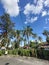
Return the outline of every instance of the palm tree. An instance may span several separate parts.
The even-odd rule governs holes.
[[[11,39],[14,35],[13,36],[14,31],[13,27],[14,29],[14,23],[10,20],[10,16],[7,14],[3,14],[5,15],[0,16],[0,28],[1,32],[0,33],[2,36],[2,40],[5,39],[7,40],[3,42],[8,44],[7,45],[7,47],[9,43],[9,39]],[[6,41],[7,41],[7,42],[6,43]]]
[[[45,30],[44,29],[43,35],[47,36],[46,37],[46,40],[49,44],[49,31]]]
[[[49,35],[49,31],[45,30],[44,29],[43,36],[44,34],[47,38]]]
[[[24,36],[28,43],[28,47],[30,43],[29,40],[29,39],[32,35],[33,38],[34,34],[32,31],[34,30],[29,26],[26,26],[28,27],[24,28],[23,32],[23,36]]]
[[[16,41],[17,43],[15,44],[20,45],[20,43],[22,39],[21,35],[21,31],[20,30],[16,30],[16,34],[15,38],[16,36]]]
[[[42,39],[39,35],[38,39],[41,43]]]
[[[20,38],[20,30],[16,30],[16,37],[18,41]]]
[[[24,43],[24,47],[26,44],[26,38],[23,39]]]

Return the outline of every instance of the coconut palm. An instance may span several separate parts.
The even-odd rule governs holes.
[[[49,31],[45,30],[44,29],[43,35],[47,36],[46,37],[46,40],[49,44]]]
[[[42,39],[39,35],[38,39],[41,43]]]
[[[26,44],[26,38],[23,39],[24,43],[24,47]]]
[[[14,31],[13,27],[14,29],[14,23],[10,20],[10,16],[7,14],[3,14],[5,15],[0,16],[0,32],[1,30],[0,34],[2,35],[2,40],[5,39],[6,39],[7,42],[4,41],[4,43],[7,43],[7,47],[9,43],[9,39],[11,39],[14,35],[13,36]]]
[[[44,34],[47,38],[49,35],[49,31],[45,30],[44,29],[43,36]]]
[[[34,33],[32,32],[33,30],[30,26],[26,26],[28,27],[24,28],[23,32],[23,36],[24,36],[28,43],[28,46],[30,44],[29,39],[31,36],[34,37]]]
[[[19,47],[21,40],[22,42],[21,31],[20,30],[16,30],[16,37],[15,35],[16,39],[16,43]]]

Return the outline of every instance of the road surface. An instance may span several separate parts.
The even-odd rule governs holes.
[[[45,60],[43,60],[35,58],[30,58],[22,57],[10,56],[1,56],[0,59],[0,65],[49,65],[49,61]]]

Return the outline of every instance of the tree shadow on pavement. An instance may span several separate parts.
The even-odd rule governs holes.
[[[9,63],[4,64],[7,65],[9,65]]]

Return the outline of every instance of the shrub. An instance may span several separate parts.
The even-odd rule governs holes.
[[[12,54],[12,51],[14,50],[8,50],[8,54]]]
[[[5,50],[1,50],[3,55],[4,53],[5,55]]]
[[[18,55],[18,49],[13,49],[15,50],[8,50],[8,54],[17,55]]]
[[[24,52],[24,56],[30,56],[30,50],[26,50],[25,48]]]
[[[28,49],[19,48],[19,49],[10,50],[9,49],[8,54],[18,55],[23,56],[28,56],[35,57],[36,56],[35,51],[35,49]]]
[[[37,57],[40,58],[49,60],[49,50],[39,49],[37,51]]]
[[[49,50],[43,50],[44,58],[48,60],[49,60]]]
[[[35,51],[35,49],[30,49],[30,55],[31,57],[35,57],[36,56]]]
[[[14,49],[12,52],[13,55],[18,55],[18,49]]]
[[[37,57],[43,59],[44,59],[44,57],[43,50],[45,49],[40,48],[42,49],[37,49]]]
[[[35,50],[33,49],[19,49],[18,54],[19,55],[24,56],[28,56],[35,57]]]
[[[2,51],[0,49],[0,57],[2,55]]]
[[[23,56],[24,54],[23,49],[19,49],[18,51],[18,55],[19,55]]]

